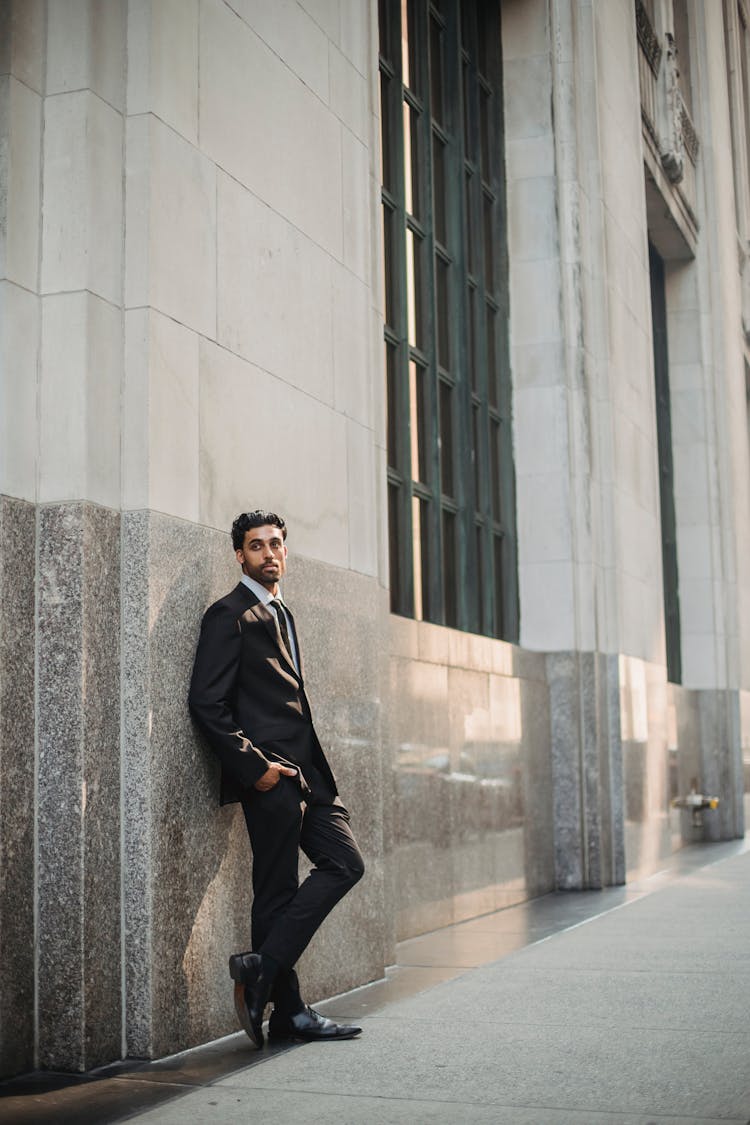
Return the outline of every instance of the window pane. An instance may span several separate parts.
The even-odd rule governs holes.
[[[491,181],[490,162],[490,106],[489,102],[490,96],[486,90],[480,86],[479,94],[480,108],[480,134],[481,156],[481,170],[482,178],[487,182]]]
[[[392,140],[390,124],[389,104],[390,80],[382,71],[380,77],[381,109],[381,166],[382,184],[389,191],[394,191],[393,177]]]
[[[396,318],[395,293],[396,289],[395,282],[395,270],[393,234],[395,220],[394,214],[386,203],[383,207],[384,273],[384,303],[386,324],[394,328]]]
[[[490,405],[494,407],[499,407],[498,384],[497,346],[496,339],[496,314],[493,308],[487,304],[485,317],[486,335],[487,364],[488,398]]]
[[[404,155],[405,195],[405,210],[416,217],[420,215],[419,168],[418,153],[418,138],[419,116],[405,101],[403,107]]]
[[[450,369],[450,314],[449,291],[449,264],[436,254],[437,321],[438,337],[438,359],[440,366],[446,370]]]
[[[444,119],[443,103],[444,99],[444,88],[442,42],[442,29],[434,19],[430,19],[430,78],[431,112],[434,119],[442,126]]]
[[[429,480],[429,458],[426,401],[426,375],[424,369],[413,360],[409,364],[410,412],[411,426],[410,430],[411,444],[411,471],[412,479],[425,483]]]
[[[437,240],[445,246],[447,242],[446,227],[446,196],[445,173],[445,146],[438,136],[433,135],[433,190],[435,234]]]
[[[398,554],[398,546],[401,541],[399,514],[399,501],[400,491],[397,485],[389,484],[388,489],[388,518],[389,540],[389,569],[390,603],[392,612],[403,612],[405,608],[402,604],[402,590]]]
[[[471,147],[470,118],[469,112],[470,102],[470,90],[469,79],[470,75],[468,62],[464,61],[462,68],[462,89],[464,140],[465,150],[470,160],[472,158]],[[465,11],[465,4],[461,9]]]
[[[406,0],[402,0],[401,5],[401,29],[402,51],[402,80],[404,86],[409,87],[411,82],[412,60],[414,48],[414,37],[410,34],[411,26],[411,21],[409,17],[409,6]]]
[[[484,565],[485,551],[484,536],[482,527],[477,527],[475,537],[476,573],[476,580],[473,585],[476,592],[476,602],[475,609],[477,617],[477,627],[479,632],[484,632],[484,587],[486,566]]]
[[[494,536],[493,541],[493,562],[494,572],[493,576],[494,596],[494,634],[499,637],[504,635],[505,629],[503,609],[504,591],[503,541],[501,536]]]
[[[445,624],[455,628],[457,624],[457,583],[455,517],[452,512],[443,512],[442,525],[443,553],[443,584]]]
[[[490,420],[490,471],[492,506],[492,518],[497,522],[501,522],[500,459],[501,446],[500,423],[494,420]]]
[[[396,367],[396,351],[392,344],[386,342],[386,371],[387,393],[387,442],[388,466],[398,469],[398,434],[399,430],[397,372]]]
[[[472,448],[471,452],[473,467],[474,501],[474,506],[478,511],[481,507],[481,484],[480,475],[481,453],[480,443],[481,437],[481,419],[479,406],[475,404],[472,408]]]
[[[406,233],[407,249],[407,307],[408,341],[413,346],[421,346],[423,339],[422,290],[422,240],[409,229]]]
[[[452,413],[453,409],[453,388],[442,380],[440,386],[440,447],[441,487],[444,494],[452,497],[454,493],[453,421]]]
[[[414,614],[417,620],[429,619],[430,614],[429,593],[429,502],[413,496],[412,501],[412,537],[414,576]]]
[[[471,389],[476,392],[478,388],[476,353],[476,326],[475,322],[476,310],[476,295],[473,286],[469,285],[467,293],[467,319],[468,363]]]
[[[472,275],[475,271],[475,254],[473,234],[473,209],[472,200],[473,176],[471,172],[467,170],[465,180],[464,212],[465,216],[465,244],[467,267],[468,272]]]
[[[493,208],[493,200],[484,193],[483,198],[483,236],[485,271],[485,285],[490,293],[494,293],[494,255],[492,214]]]

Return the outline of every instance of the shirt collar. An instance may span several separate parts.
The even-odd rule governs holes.
[[[243,573],[241,576],[241,582],[247,586],[258,598],[262,605],[268,605],[275,598],[266,587]],[[283,602],[280,590],[275,600]]]

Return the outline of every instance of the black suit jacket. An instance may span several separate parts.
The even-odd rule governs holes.
[[[280,634],[275,614],[262,605],[251,590],[242,581],[230,593],[209,607],[203,618],[189,694],[189,708],[220,760],[222,773],[221,804],[239,800],[267,770],[271,760],[296,765],[310,759],[334,794],[338,794],[334,777],[314,730],[309,703],[304,688],[302,657],[298,642],[299,674]]]

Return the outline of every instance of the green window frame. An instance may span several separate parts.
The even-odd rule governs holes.
[[[388,506],[391,609],[396,613],[509,640],[518,640],[518,598],[510,370],[508,351],[508,277],[499,4],[494,0],[379,0],[386,392],[387,396]]]

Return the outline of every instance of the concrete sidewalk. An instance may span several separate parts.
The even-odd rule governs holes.
[[[750,851],[742,841],[684,849],[660,875],[623,889],[549,896],[401,944],[398,964],[387,980],[316,1006],[328,1015],[363,1022],[363,1037],[346,1043],[297,1045],[251,1054],[244,1036],[237,1035],[159,1063],[114,1068],[55,1089],[54,1078],[20,1080],[0,1088],[0,1121],[97,1123],[133,1119],[140,1125],[203,1125],[207,1123],[337,1121],[350,1125],[455,1125],[459,1122],[492,1125],[664,1125],[750,1122]]]

